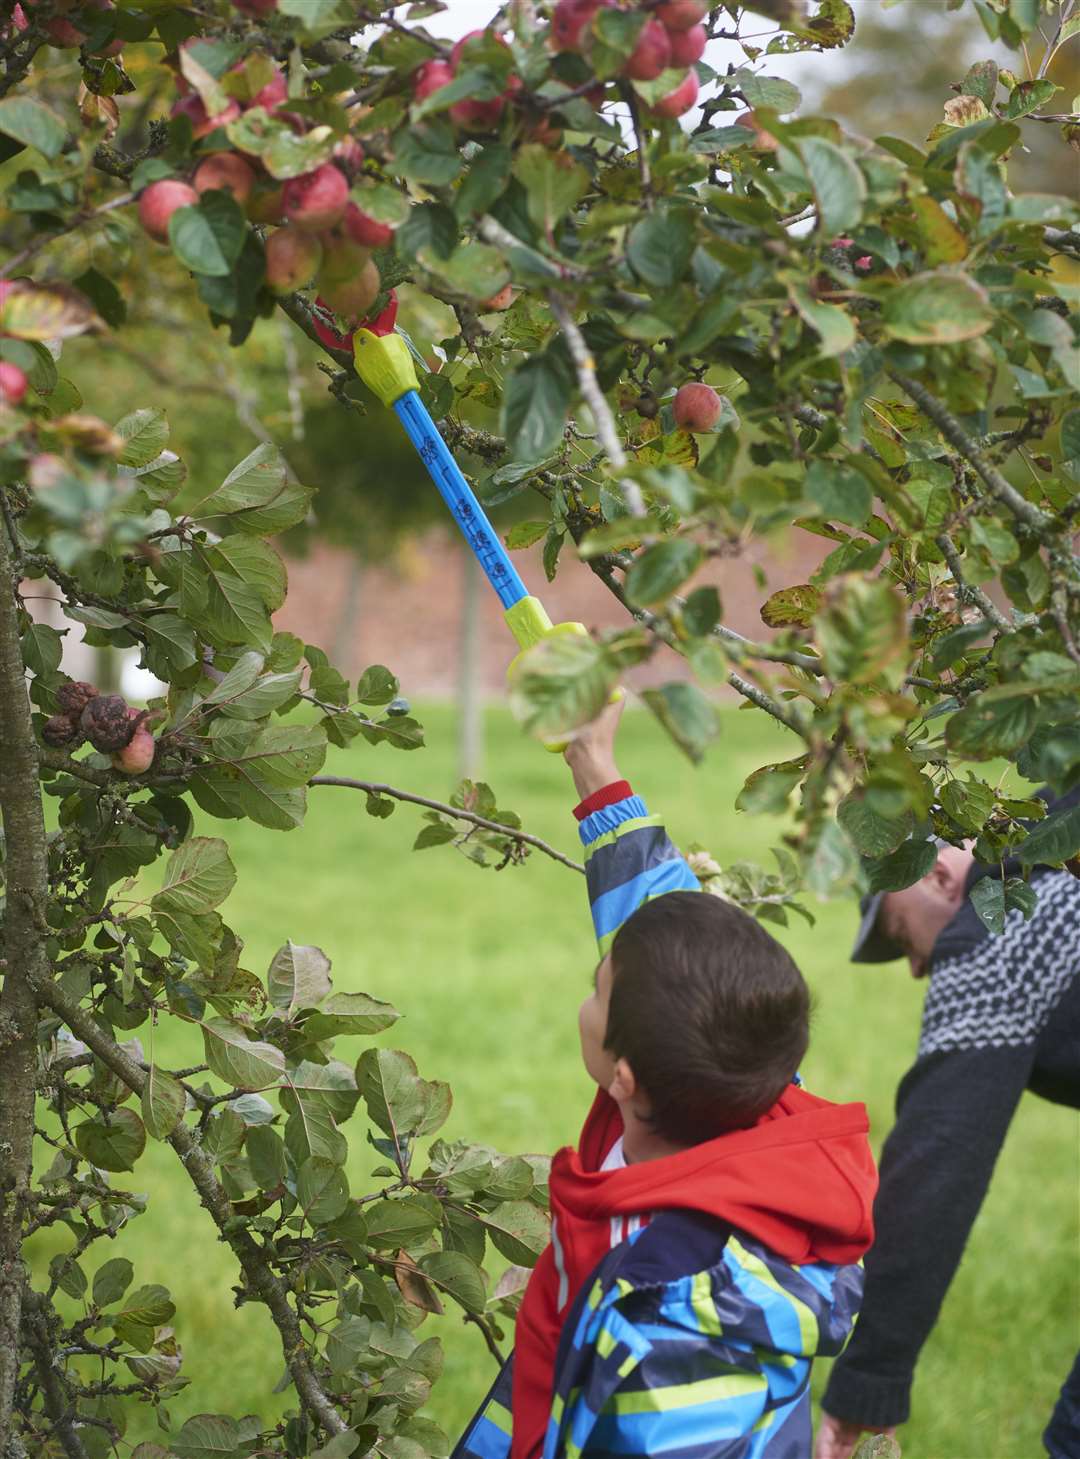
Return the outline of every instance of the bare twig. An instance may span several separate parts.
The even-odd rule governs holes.
[[[574,363],[582,396],[593,413],[600,443],[613,467],[618,471],[626,468],[628,461],[611,411],[597,380],[593,358],[586,342],[563,299],[553,291],[548,292],[548,304],[565,338]],[[631,517],[646,516],[644,497],[637,483],[627,478],[621,478],[619,484]]]
[[[539,838],[527,833],[454,806],[401,790],[390,785],[333,776],[317,776],[308,781],[309,785],[325,785],[351,788],[415,804],[470,823],[478,827],[534,847],[558,862],[582,874],[585,868]]]
[[[1044,78],[1051,62],[1059,46],[1062,33],[1066,23],[1070,18],[1074,8],[1075,0],[1069,0],[1059,10],[1058,24],[1052,40],[1048,43],[1036,75],[1036,79]]]
[[[966,580],[961,563],[957,546],[946,533],[941,533],[935,540],[945,559],[959,591],[961,598],[966,597],[980,608],[984,615],[999,631],[1010,633],[1014,631],[1014,625],[981,588],[970,584]]]
[[[889,376],[937,426],[941,434],[973,467],[991,494],[1011,511],[1015,517],[1029,527],[1041,540],[1051,545],[1055,540],[1052,518],[1021,495],[985,455],[944,404],[925,387],[910,377],[890,369]]]

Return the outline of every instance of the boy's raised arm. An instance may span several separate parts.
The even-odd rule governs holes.
[[[581,802],[575,810],[586,858],[586,872],[591,910],[600,953],[606,953],[622,923],[645,901],[669,891],[700,889],[696,876],[670,840],[659,816],[650,816],[644,802],[621,776],[615,758],[615,737],[624,706],[623,701],[608,706],[594,722],[581,730],[564,752]]]

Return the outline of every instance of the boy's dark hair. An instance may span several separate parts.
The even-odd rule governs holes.
[[[810,999],[807,985],[789,953],[749,915],[717,897],[701,892],[672,892],[641,905],[620,929],[612,944],[612,980],[605,1048],[628,1062],[650,1103],[649,1122],[656,1133],[678,1145],[698,1144],[734,1129],[747,1127],[772,1106],[796,1072],[808,1046]]]

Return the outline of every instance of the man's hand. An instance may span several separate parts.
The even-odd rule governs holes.
[[[868,1428],[843,1420],[823,1411],[815,1442],[813,1459],[849,1459],[865,1433],[883,1434],[892,1438],[896,1432],[895,1427],[882,1429]]]
[[[625,695],[616,702],[608,704],[596,719],[576,733],[564,752],[564,756],[573,774],[575,786],[580,799],[584,799],[608,785],[622,778],[616,764],[614,746],[617,728],[625,706]]]

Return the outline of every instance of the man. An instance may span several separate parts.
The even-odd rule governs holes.
[[[852,960],[874,964],[907,957],[913,977],[929,977],[916,1062],[898,1086],[896,1123],[884,1146],[874,1217],[877,1238],[866,1259],[866,1286],[861,1315],[850,1344],[833,1366],[825,1394],[814,1459],[847,1459],[864,1430],[891,1432],[908,1418],[915,1364],[959,1263],[1015,1109],[1025,1089],[1057,1103],[1080,1108],[1080,881],[1067,871],[1038,866],[1031,876],[1039,901],[1030,921],[1010,910],[1003,933],[992,937],[977,916],[969,894],[978,879],[1003,873],[975,862],[971,849],[943,845],[930,873],[910,888],[866,898]],[[1078,1355],[1042,1440],[1051,1459],[1080,1457],[1080,1359]],[[1080,789],[1050,807],[1063,809],[1080,801]],[[1005,875],[1017,874],[1018,868],[1006,862]]]

